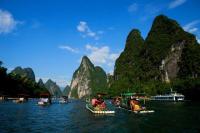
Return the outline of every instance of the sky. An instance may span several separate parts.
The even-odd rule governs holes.
[[[78,67],[80,64],[82,56],[87,55],[94,64],[100,66],[108,73],[112,73],[114,68],[114,63],[124,48],[127,35],[134,28],[139,29],[143,37],[145,39],[150,29],[154,18],[158,15],[163,14],[173,19],[177,20],[184,30],[195,34],[198,41],[200,42],[200,16],[199,12],[200,8],[200,0],[115,0],[0,0],[0,60],[3,61],[3,65],[10,71],[14,69],[17,66],[26,67],[30,67],[34,70],[37,81],[40,77],[45,81],[50,78],[62,87],[70,84],[73,73]]]

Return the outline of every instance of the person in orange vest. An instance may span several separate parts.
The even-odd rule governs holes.
[[[139,103],[136,99],[135,97],[131,96],[130,102],[130,106],[132,111],[141,111],[142,109],[142,108]]]

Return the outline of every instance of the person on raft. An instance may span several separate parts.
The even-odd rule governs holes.
[[[120,97],[116,97],[112,100],[112,104],[114,104],[116,106],[120,106],[121,100],[121,98]]]
[[[91,102],[92,102],[92,106],[99,110],[102,110],[106,108],[106,105],[101,95],[99,94],[98,93],[97,98],[93,98]]]
[[[135,97],[131,96],[130,103],[129,101],[132,112],[133,111],[139,111],[144,110],[144,108],[140,106],[139,102],[137,101]]]

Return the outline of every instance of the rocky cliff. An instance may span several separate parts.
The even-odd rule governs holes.
[[[70,87],[71,89],[69,93],[69,97],[78,98],[83,98],[83,97],[91,95],[97,92],[102,91],[107,87],[106,74],[102,68],[98,66],[96,68],[89,59],[88,57],[84,56],[82,59],[81,63],[78,69],[74,72],[71,83]]]
[[[114,76],[114,81],[110,88],[116,90],[114,91],[123,92],[123,88],[127,89],[135,87],[136,88],[142,88],[143,83],[149,81],[153,84],[154,81],[160,81],[169,83],[171,81],[178,78],[196,78],[200,76],[200,68],[199,70],[200,62],[200,46],[197,41],[194,35],[184,31],[182,27],[174,20],[167,17],[163,15],[158,15],[154,20],[151,28],[145,40],[141,37],[139,30],[133,29],[129,34],[127,38],[124,50],[116,61],[115,63]]]
[[[46,89],[47,88],[51,95],[56,96],[54,97],[58,97],[62,96],[62,93],[59,87],[56,83],[57,82],[53,82],[50,78],[45,84]]]

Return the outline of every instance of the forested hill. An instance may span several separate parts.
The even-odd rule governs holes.
[[[191,94],[198,94],[194,92],[200,93],[199,89],[200,83],[199,79],[200,75],[200,46],[197,41],[194,35],[183,30],[183,28],[174,20],[167,17],[163,15],[158,15],[154,20],[151,28],[148,34],[146,39],[143,39],[139,30],[134,28],[129,34],[127,38],[124,50],[116,61],[115,64],[114,74],[110,89],[109,89],[111,94],[117,95],[123,92],[130,90],[134,92],[144,92],[151,95],[165,93],[172,88],[181,92],[191,98]]]
[[[0,60],[0,95],[5,95],[11,97],[18,97],[19,94],[25,94],[30,96],[28,97],[39,97],[40,93],[49,93],[47,89],[36,82],[35,83],[35,79],[34,72],[30,69],[24,69],[29,71],[24,71],[23,70],[22,68],[18,69],[19,67],[18,66],[17,70],[21,70],[16,72],[7,73],[7,68],[3,67],[2,68],[2,63]],[[33,75],[29,74],[32,73]],[[27,72],[29,73],[27,74],[26,72]]]

